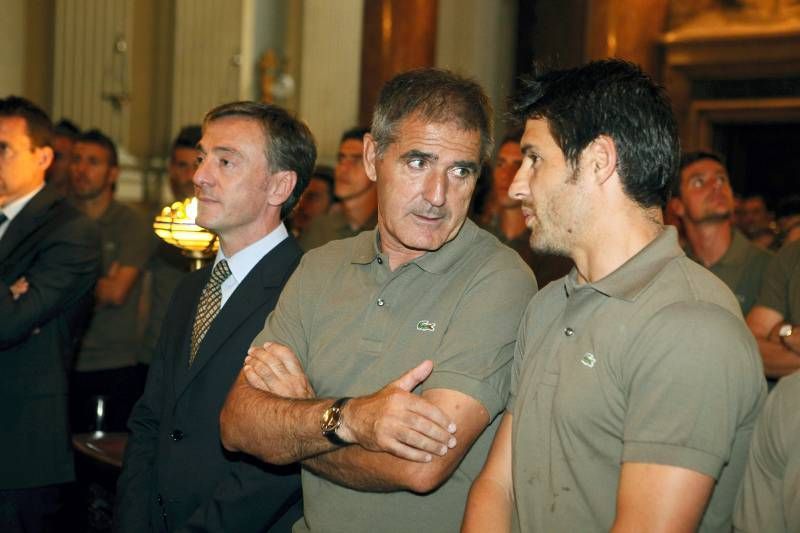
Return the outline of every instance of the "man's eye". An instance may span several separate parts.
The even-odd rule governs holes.
[[[705,183],[704,179],[697,177],[699,178],[694,178],[690,180],[690,186],[694,188],[702,188],[705,184]]]
[[[231,165],[230,160],[224,159],[220,159],[220,165],[224,167],[227,167]]]
[[[456,167],[452,169],[451,168],[451,173],[457,177],[461,178],[465,178],[469,177],[472,173],[470,169],[465,167]]]
[[[195,164],[196,166],[200,166],[203,162],[204,161],[204,157],[202,156],[197,156],[195,159]]]
[[[408,166],[413,169],[416,170],[420,170],[424,168],[425,164],[425,160],[421,159],[412,159],[408,161]]]

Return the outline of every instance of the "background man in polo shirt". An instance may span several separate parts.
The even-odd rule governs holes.
[[[373,229],[377,221],[377,200],[375,183],[367,175],[362,157],[365,136],[370,130],[366,128],[353,128],[343,133],[340,143],[334,175],[334,194],[337,199],[337,210],[316,218],[301,236],[299,241],[303,250],[309,250],[320,246],[332,240],[345,238],[357,235],[360,231]]]
[[[718,155],[707,152],[692,152],[682,155],[679,178],[675,181],[674,196],[675,211],[682,220],[687,242],[687,252],[690,257],[707,268],[725,282],[740,302],[743,314],[747,314],[757,298],[764,272],[771,257],[770,253],[754,245],[734,226],[732,217],[734,202],[727,171]]]
[[[747,323],[757,340],[767,378],[778,379],[800,369],[800,240],[783,247],[772,260],[765,274],[758,300],[747,316]]]
[[[486,455],[495,427],[494,421],[507,395],[508,369],[520,314],[535,290],[535,279],[519,256],[465,218],[481,165],[491,154],[489,100],[476,83],[445,71],[431,69],[406,72],[389,81],[378,98],[371,134],[364,138],[364,162],[378,192],[378,229],[316,249],[305,256],[254,344],[265,349],[251,349],[248,365],[232,389],[221,416],[223,444],[231,450],[243,450],[275,463],[303,461],[304,519],[295,524],[295,531],[453,531],[458,528],[469,485]]]
[[[97,429],[108,431],[123,431],[132,406],[142,391],[136,365],[141,345],[138,306],[141,293],[141,274],[152,250],[150,225],[138,211],[113,199],[119,172],[119,167],[116,146],[110,138],[98,130],[90,130],[79,136],[73,148],[70,169],[71,194],[74,205],[98,224],[101,234],[102,272],[95,288],[95,303],[94,312],[78,352],[71,389],[72,421],[74,431],[81,432]],[[94,428],[94,403],[97,396],[105,396],[105,428]]]
[[[754,422],[766,391],[755,343],[744,325],[737,301],[720,280],[687,258],[678,245],[675,228],[664,228],[661,214],[678,164],[677,129],[665,94],[632,63],[608,59],[574,69],[532,75],[515,99],[515,115],[527,124],[521,142],[524,160],[509,193],[521,200],[535,248],[570,254],[577,267],[560,283],[551,283],[532,299],[520,328],[512,374],[512,396],[485,468],[471,489],[464,531],[696,531],[729,531],[733,504]]]

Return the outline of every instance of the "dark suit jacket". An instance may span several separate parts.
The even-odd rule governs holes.
[[[99,233],[96,224],[59,198],[53,189],[47,186],[34,196],[12,221],[0,242],[0,424],[4,430],[0,443],[0,489],[26,488],[66,482],[74,479],[72,453],[67,421],[67,390],[65,361],[69,355],[74,333],[72,328],[78,307],[91,292],[100,270]],[[30,290],[15,302],[8,287],[23,275],[29,280]]]
[[[239,373],[251,342],[263,327],[267,314],[274,308],[281,290],[299,261],[302,250],[290,236],[259,261],[226,302],[202,341],[194,364],[188,368],[189,347],[192,326],[200,294],[210,275],[210,266],[186,276],[177,287],[166,315],[157,349],[148,374],[145,392],[134,408],[129,421],[130,435],[116,497],[115,531],[130,532],[189,530],[230,532],[261,531],[277,519],[300,497],[298,468],[279,468],[266,465],[248,457],[225,452],[219,438],[219,415],[230,387]]]

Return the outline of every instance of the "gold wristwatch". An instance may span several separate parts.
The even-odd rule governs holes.
[[[337,429],[342,425],[342,410],[344,406],[351,398],[349,397],[344,397],[337,400],[323,412],[320,423],[322,434],[332,443],[339,446],[344,446],[350,444],[340,438],[336,433]]]

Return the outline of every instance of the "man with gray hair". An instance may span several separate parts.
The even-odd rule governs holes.
[[[457,531],[470,485],[487,454],[509,386],[509,370],[520,313],[537,288],[532,273],[517,255],[467,219],[467,209],[482,165],[492,150],[489,101],[477,83],[442,70],[424,69],[400,74],[384,86],[375,110],[371,133],[364,137],[364,164],[378,192],[378,228],[307,252],[250,351],[244,369],[232,389],[221,416],[222,441],[229,450],[245,451],[273,463],[303,462],[304,518],[295,524],[294,531]]]
[[[235,102],[212,109],[205,117],[193,181],[198,204],[197,223],[217,233],[221,244],[213,265],[187,275],[175,289],[148,376],[145,391],[133,410],[128,426],[131,432],[118,485],[115,532],[172,531],[261,532],[273,526],[279,532],[287,511],[299,497],[299,478],[291,469],[279,469],[222,449],[219,442],[219,412],[229,388],[241,368],[246,349],[263,324],[300,257],[301,250],[282,222],[307,186],[317,153],[309,128],[277,106],[248,102]]]

